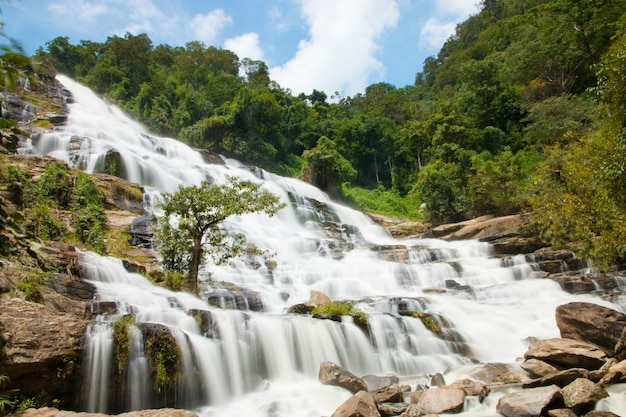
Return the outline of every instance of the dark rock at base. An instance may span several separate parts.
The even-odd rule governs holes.
[[[615,354],[615,347],[619,340],[622,333],[626,327],[626,315],[615,310],[595,304],[580,302],[574,302],[558,306],[555,313],[557,324],[561,334],[561,337],[593,343],[601,348],[610,355]]]
[[[378,410],[382,416],[397,416],[405,412],[409,406],[409,404],[401,402],[399,403],[392,403],[386,402],[388,403],[378,403]]]
[[[403,401],[403,392],[400,386],[393,384],[388,386],[381,388],[371,393],[376,403],[381,403],[385,402],[390,403],[397,403]]]

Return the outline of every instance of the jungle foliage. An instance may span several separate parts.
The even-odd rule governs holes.
[[[549,244],[577,241],[586,253],[606,265],[625,256],[625,142],[624,97],[626,0],[482,0],[480,11],[460,24],[436,56],[427,58],[413,85],[397,86],[376,82],[354,97],[337,97],[330,103],[325,93],[316,90],[296,96],[272,80],[265,62],[239,58],[232,52],[193,41],[181,47],[153,44],[146,34],[113,36],[101,43],[83,40],[73,45],[66,36],[52,40],[36,54],[35,61],[48,63],[115,101],[155,131],[177,137],[195,147],[223,153],[285,175],[304,175],[329,191],[360,188],[384,193],[357,193],[374,199],[389,192],[426,209],[416,215],[436,223],[454,221],[485,214],[506,214],[532,210],[536,229]]]

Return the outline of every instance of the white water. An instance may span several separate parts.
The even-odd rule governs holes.
[[[320,190],[294,179],[280,177],[257,169],[251,170],[230,159],[223,165],[206,164],[198,153],[175,140],[151,135],[115,107],[103,102],[88,89],[63,76],[58,78],[73,94],[67,126],[41,138],[24,152],[51,155],[92,173],[110,150],[119,151],[128,180],[144,185],[149,206],[160,191],[175,191],[180,184],[196,184],[208,177],[219,184],[230,174],[261,182],[289,204],[277,216],[249,215],[228,220],[227,227],[245,233],[250,241],[275,253],[276,268],[272,271],[239,260],[223,267],[208,267],[202,273],[260,292],[265,310],[262,314],[215,308],[186,293],[174,293],[155,286],[141,275],[129,274],[118,260],[89,253],[84,255],[88,275],[98,288],[98,300],[116,301],[120,315],[133,313],[136,323],[160,323],[169,327],[183,350],[184,377],[176,389],[176,407],[193,408],[204,416],[309,416],[330,415],[349,395],[345,390],[321,385],[316,379],[320,362],[331,360],[359,375],[393,373],[404,377],[442,372],[468,364],[473,360],[512,363],[526,351],[528,337],[546,338],[559,336],[554,317],[555,306],[577,299],[610,305],[597,297],[568,295],[553,281],[533,278],[532,267],[517,257],[503,261],[492,256],[490,245],[476,241],[446,242],[434,239],[396,241],[362,214],[333,202]],[[111,318],[102,316],[93,324],[87,336],[90,354],[86,382],[88,411],[110,412],[114,406],[108,391],[112,353]],[[370,315],[370,337],[348,320],[340,323],[284,313],[289,306],[307,301],[311,290],[319,290],[336,299],[353,299]],[[149,382],[149,369],[142,348],[141,333],[135,329],[129,370],[124,382],[132,394],[120,406],[125,409],[154,408],[155,393]],[[420,320],[398,315],[399,305],[408,310],[419,310],[445,318],[462,338],[471,356],[461,355],[453,342],[442,340],[426,329]],[[195,319],[186,312],[191,309],[210,311],[220,337],[204,337]],[[408,249],[408,264],[382,260],[373,245],[401,245]],[[324,213],[316,211],[313,200],[324,203],[338,224],[350,225],[339,240],[323,228]],[[427,289],[446,287],[446,279],[471,286],[473,292],[434,292]],[[336,247],[342,248],[340,257],[332,256]],[[479,413],[494,413],[478,406]]]

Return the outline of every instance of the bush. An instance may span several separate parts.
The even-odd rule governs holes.
[[[104,253],[105,249],[105,243],[104,236],[106,229],[106,218],[103,210],[101,207],[94,205],[89,205],[89,206],[78,211],[73,218],[74,228],[74,233],[81,242],[89,244],[95,252]]]
[[[403,197],[395,190],[387,190],[381,186],[372,190],[368,189],[357,187],[344,183],[342,187],[342,192],[347,202],[354,204],[359,209],[365,211],[370,211],[378,214],[390,216],[400,216],[411,220],[418,221],[422,220],[423,216],[419,209],[421,202],[414,193]]]
[[[48,166],[38,181],[38,185],[42,196],[56,202],[60,208],[67,208],[70,206],[72,199],[73,179],[67,166],[59,162],[54,162]]]
[[[311,313],[313,315],[320,314],[331,315],[350,316],[354,318],[356,322],[359,322],[363,324],[367,324],[369,320],[368,314],[359,309],[354,307],[355,302],[349,301],[333,301],[314,308]]]

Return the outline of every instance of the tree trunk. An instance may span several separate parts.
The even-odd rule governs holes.
[[[202,235],[194,236],[193,241],[192,257],[190,267],[188,274],[188,286],[190,291],[195,295],[199,295],[198,288],[198,273],[203,250],[202,249]]]

